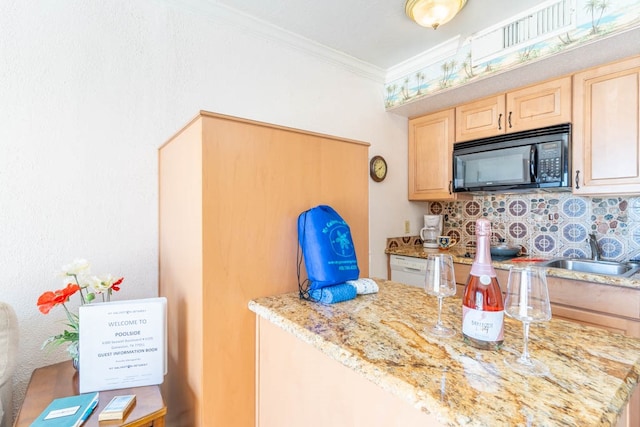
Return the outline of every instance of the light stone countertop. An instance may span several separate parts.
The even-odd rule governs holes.
[[[248,304],[251,310],[402,399],[415,408],[435,415],[444,426],[613,426],[640,378],[640,340],[558,319],[531,326],[529,348],[531,356],[547,364],[551,372],[548,377],[526,377],[513,372],[504,364],[503,357],[509,353],[519,353],[522,349],[522,324],[505,317],[505,346],[499,351],[478,350],[463,343],[461,337],[461,301],[458,297],[445,298],[443,306],[443,323],[456,329],[457,335],[449,339],[435,339],[422,333],[423,328],[437,319],[437,300],[418,288],[376,278],[380,288],[377,294],[359,295],[356,299],[332,305],[323,305],[301,300],[297,293],[260,298]]]
[[[637,273],[630,277],[610,276],[599,274],[594,274],[555,268],[546,268],[546,272],[547,276],[602,284],[616,286],[640,289],[640,273]],[[431,253],[449,253],[453,258],[455,263],[466,264],[471,265],[474,259],[470,257],[465,257],[463,252],[457,251],[455,247],[451,251],[441,252],[437,249],[425,249],[421,246],[404,246],[386,249],[385,253],[391,255],[391,254],[418,258],[426,258]],[[494,260],[493,263],[494,268],[509,270],[512,266],[517,265],[523,267],[527,265],[539,265],[541,261],[528,262],[527,259],[542,260],[538,257],[531,258],[523,257],[518,257],[505,260]]]

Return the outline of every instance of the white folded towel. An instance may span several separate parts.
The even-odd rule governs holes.
[[[358,278],[360,279],[346,281],[346,283],[351,285],[355,287],[358,295],[365,294],[377,293],[379,289],[378,285],[373,279],[367,278]]]

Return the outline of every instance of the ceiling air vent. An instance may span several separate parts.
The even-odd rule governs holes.
[[[471,48],[472,66],[476,66],[490,60],[533,45],[539,42],[571,30],[576,27],[576,13],[575,0],[552,0],[544,2],[537,6],[500,23],[475,34],[471,38]]]

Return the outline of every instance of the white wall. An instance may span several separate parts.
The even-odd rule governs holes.
[[[37,311],[36,300],[43,291],[61,288],[62,283],[53,275],[64,264],[79,256],[91,260],[94,272],[126,276],[119,299],[155,296],[157,292],[157,148],[201,109],[370,142],[370,154],[384,154],[390,166],[389,178],[381,184],[371,183],[371,276],[386,276],[385,237],[404,235],[403,220],[412,219],[412,235],[417,233],[424,204],[410,204],[406,199],[406,119],[383,111],[383,84],[229,23],[210,14],[202,14],[176,2],[153,0],[72,1],[3,0],[0,4],[0,250],[0,298],[16,308],[21,326],[20,360],[15,379],[17,404],[21,402],[32,369],[67,359],[62,349],[50,353],[39,349],[44,339],[63,330],[63,311],[59,308],[44,316]]]

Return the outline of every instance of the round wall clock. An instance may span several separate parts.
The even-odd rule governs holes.
[[[373,180],[377,182],[381,182],[386,178],[387,172],[387,164],[385,160],[382,156],[377,155],[372,157],[370,161],[370,175]]]

